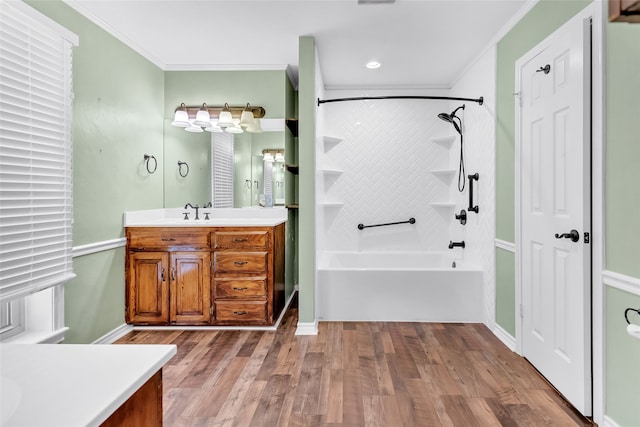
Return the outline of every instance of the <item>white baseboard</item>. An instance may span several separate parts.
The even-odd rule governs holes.
[[[515,351],[516,345],[516,339],[509,334],[509,333],[496,323],[492,331],[496,337],[502,341],[511,351]]]
[[[603,421],[602,427],[622,427],[612,419],[609,417],[605,415]]]
[[[117,340],[133,330],[133,326],[126,324],[122,324],[116,328],[94,341],[92,344],[111,344]]]
[[[295,334],[296,335],[298,336],[303,335],[317,335],[318,333],[318,321],[316,320],[313,322],[306,323],[304,322],[298,322],[297,328]]]

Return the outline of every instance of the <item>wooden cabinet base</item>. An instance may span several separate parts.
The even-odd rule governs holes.
[[[273,326],[284,308],[285,296],[285,222],[274,226],[218,227],[130,227],[126,229],[127,240],[125,274],[126,279],[125,302],[125,321],[130,324],[145,326]]]
[[[137,427],[141,426],[154,427],[163,425],[162,390],[162,370],[160,370],[153,376],[141,387],[109,417],[105,422],[101,424],[101,427]]]

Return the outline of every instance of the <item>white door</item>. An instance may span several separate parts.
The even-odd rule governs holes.
[[[518,61],[520,104],[520,218],[521,326],[521,352],[582,414],[591,415],[591,311],[590,307],[591,283],[590,247],[589,243],[590,215],[590,26],[581,19],[573,19]]]

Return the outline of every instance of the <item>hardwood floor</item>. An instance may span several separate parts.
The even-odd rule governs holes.
[[[135,331],[120,339],[117,343],[175,343],[178,348],[177,354],[163,369],[165,426],[428,426],[588,426],[593,425],[574,413],[572,409],[525,360],[508,350],[483,324],[321,322],[317,336],[295,336],[298,310],[290,308],[277,332],[235,331]]]

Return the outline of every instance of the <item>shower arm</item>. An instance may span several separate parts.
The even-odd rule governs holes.
[[[342,98],[326,99],[322,100],[318,98],[317,101],[318,106],[324,103],[341,102],[348,101],[371,100],[398,99],[417,99],[440,100],[446,100],[465,101],[476,102],[480,104],[478,105],[483,105],[484,100],[482,96],[478,98],[447,97],[445,96],[374,96],[370,97],[352,97]]]

